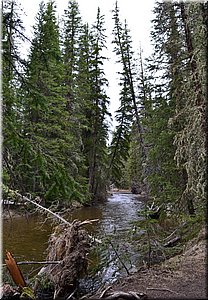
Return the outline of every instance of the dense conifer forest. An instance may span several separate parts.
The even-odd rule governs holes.
[[[154,3],[154,18],[152,22],[151,39],[154,53],[147,59],[143,59],[142,48],[137,56],[134,51],[128,21],[120,18],[118,3],[112,4],[112,17],[114,24],[112,31],[112,41],[121,71],[119,75],[119,107],[116,113],[117,124],[112,135],[112,140],[109,146],[109,100],[107,95],[108,83],[105,73],[104,65],[107,58],[103,54],[106,46],[105,17],[98,7],[94,24],[88,24],[83,21],[78,4],[75,0],[70,0],[60,21],[57,19],[55,2],[41,3],[35,20],[34,33],[27,58],[22,57],[21,48],[28,39],[25,35],[24,25],[21,19],[21,10],[17,0],[2,1],[2,57],[3,65],[2,87],[3,101],[2,105],[3,119],[3,194],[6,199],[8,189],[16,191],[23,195],[29,195],[33,198],[40,197],[47,207],[57,202],[62,207],[67,207],[73,200],[89,204],[105,198],[110,185],[131,190],[135,193],[143,192],[156,203],[175,212],[182,211],[188,215],[203,213],[205,207],[206,159],[205,136],[206,129],[205,118],[205,106],[207,77],[206,64],[208,21],[208,4],[203,2],[190,2],[158,1]]]
[[[135,50],[128,21],[120,18],[119,1],[112,2],[112,21],[111,36],[107,36],[106,20],[99,6],[93,24],[86,23],[81,15],[78,0],[69,0],[62,16],[58,16],[55,1],[41,2],[35,19],[32,38],[27,38],[22,16],[24,10],[20,0],[2,0],[2,133],[2,163],[4,235],[5,268],[3,272],[4,283],[0,290],[4,299],[148,299],[147,295],[151,289],[154,298],[165,291],[171,295],[191,295],[193,299],[205,293],[205,267],[205,231],[207,146],[206,141],[207,125],[206,120],[208,76],[208,2],[178,1],[154,1],[153,6],[153,15],[151,32],[152,54],[147,58],[142,48]],[[147,272],[156,264],[184,251],[186,245],[195,238],[199,239],[204,240],[188,253],[189,263],[184,278],[180,277],[175,264],[172,272],[169,268],[162,269],[161,277]],[[111,78],[107,78],[105,67],[107,59],[106,51],[109,39],[113,45],[111,54],[116,58],[115,67],[118,71],[118,99],[110,99],[108,93]],[[118,278],[125,275],[138,274],[125,283],[128,288],[133,282],[136,292],[123,293],[124,284],[120,285],[121,291],[113,292],[105,283],[112,283]],[[39,269],[31,271],[24,277],[16,263],[23,264],[39,264]],[[119,105],[113,121],[110,109],[110,101],[117,101]],[[10,213],[10,204],[17,213],[15,221]],[[164,284],[171,287],[175,280],[174,290],[160,287]],[[8,269],[17,289],[8,279]],[[28,52],[24,53],[25,43],[29,44]],[[41,227],[47,225],[45,231],[43,236]],[[102,295],[89,298],[96,292]],[[59,223],[50,234],[55,222]],[[9,222],[5,212],[8,207]],[[138,288],[144,291],[147,286],[145,293],[139,293]],[[28,217],[25,222],[22,212]],[[166,281],[168,273],[171,282]],[[116,124],[112,132],[112,122]]]

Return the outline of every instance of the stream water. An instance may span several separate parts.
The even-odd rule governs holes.
[[[99,274],[102,282],[112,280],[121,275],[125,270],[123,263],[130,273],[135,269],[140,258],[137,244],[132,237],[134,233],[134,227],[133,222],[139,220],[138,212],[142,209],[143,203],[137,196],[130,194],[115,193],[105,201],[94,206],[81,208],[68,215],[67,219],[71,221],[75,219],[81,220],[92,219],[98,219],[100,220],[86,229],[97,238],[107,238],[107,242],[100,246],[102,248],[99,252],[99,258],[95,253],[91,255],[92,265],[96,265],[98,261],[106,267],[100,269]],[[40,221],[44,221],[42,217],[38,218],[32,215],[28,218],[22,217],[15,218],[4,221],[3,226],[3,251],[7,250],[13,253],[17,261],[44,261],[48,238],[52,231],[52,225],[48,221],[40,225]],[[30,267],[30,271],[26,271],[29,277],[36,271],[38,266],[34,267]]]

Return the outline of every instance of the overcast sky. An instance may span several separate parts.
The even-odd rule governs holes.
[[[118,68],[115,64],[115,55],[112,54],[113,45],[111,44],[112,38],[112,30],[114,25],[112,18],[112,9],[114,9],[115,4],[115,0],[78,0],[80,11],[83,21],[91,24],[96,21],[97,9],[99,6],[102,13],[105,17],[105,21],[106,33],[108,37],[107,44],[108,48],[107,55],[109,59],[105,66],[105,72],[106,76],[109,81],[108,95],[110,98],[111,103],[110,108],[112,114],[118,107],[119,103],[118,99],[119,95],[119,88],[117,84],[118,75],[117,74]],[[150,38],[151,22],[150,22],[153,17],[152,11],[154,4],[154,0],[147,0],[143,1],[135,0],[118,0],[118,4],[120,11],[120,17],[121,21],[127,20],[127,23],[131,33],[135,53],[137,53],[140,46],[140,43],[143,50],[143,56],[149,56],[151,52]],[[32,37],[32,27],[35,23],[35,17],[37,14],[41,0],[35,0],[31,1],[25,0],[18,0],[26,14],[23,19],[24,25],[26,28],[26,32],[29,37]],[[56,0],[57,11],[60,18],[63,14],[64,10],[67,9],[68,4],[68,0]],[[45,0],[43,1],[47,3],[49,1]]]

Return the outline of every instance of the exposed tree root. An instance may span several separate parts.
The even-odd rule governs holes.
[[[88,261],[87,256],[89,249],[90,245],[90,241],[89,237],[87,233],[81,226],[86,224],[86,221],[83,223],[79,221],[75,221],[69,225],[58,225],[55,229],[49,240],[49,245],[47,251],[47,261],[62,261],[58,264],[54,265],[48,265],[44,270],[44,276],[50,280],[55,286],[55,290],[54,299],[66,299],[69,295],[73,293],[77,286],[78,280],[82,275],[86,273]]]

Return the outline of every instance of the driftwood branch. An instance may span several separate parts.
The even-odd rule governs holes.
[[[62,261],[24,261],[20,262],[16,262],[17,265],[23,265],[38,264],[42,264],[40,265],[45,264],[58,264]],[[6,264],[2,264],[2,266],[6,266]]]
[[[179,241],[180,243],[181,238],[178,236],[176,236],[176,237],[167,242],[162,246],[167,247],[174,247]]]
[[[83,221],[79,224],[79,228],[81,226],[90,224],[91,226],[94,222],[98,222],[100,220],[98,219],[90,219],[92,220],[86,219],[88,220]]]
[[[105,300],[116,300],[122,298],[120,299],[133,300],[147,299],[147,295],[143,293],[135,292],[131,291],[127,292],[120,291],[116,291],[114,292],[109,292],[102,294],[101,295],[99,298],[88,298],[91,300],[96,300],[100,299]]]
[[[165,241],[167,241],[171,239],[173,235],[174,236],[179,230],[179,229],[183,228],[186,224],[187,226],[187,222],[183,222],[180,226],[175,229],[170,235],[165,238]]]
[[[108,290],[109,291],[111,288],[111,286],[109,286],[101,293],[100,298],[104,298]]]
[[[77,290],[76,288],[66,299],[67,300],[72,299],[73,296]]]

